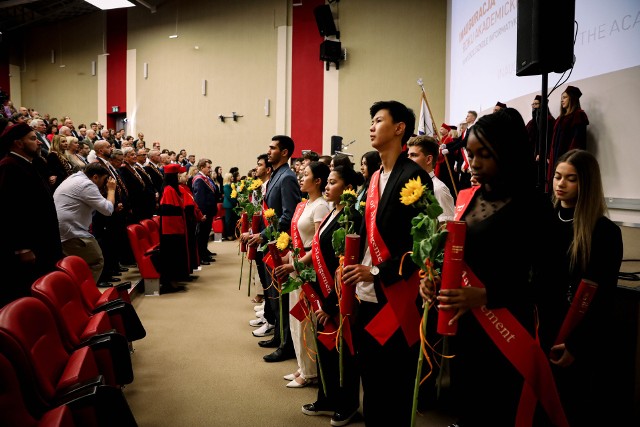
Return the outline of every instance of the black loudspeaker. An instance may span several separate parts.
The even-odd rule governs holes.
[[[339,39],[339,33],[336,28],[330,6],[328,5],[321,5],[314,8],[314,14],[319,31],[321,36],[326,37],[335,35]]]
[[[335,155],[336,151],[341,151],[342,149],[342,145],[343,137],[335,135],[331,137],[331,155]]]
[[[320,60],[325,61],[338,63],[342,58],[341,42],[328,40],[326,40],[320,44]]]
[[[517,31],[517,45],[516,76],[537,75],[553,72],[564,72],[573,66],[574,60],[574,36],[575,0],[552,1],[548,0],[518,0]]]

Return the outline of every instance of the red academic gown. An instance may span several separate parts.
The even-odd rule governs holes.
[[[190,262],[187,235],[187,227],[185,215],[184,201],[178,191],[174,188],[170,186],[165,186],[160,203],[160,213],[161,221],[160,228],[161,234],[160,238],[161,278],[163,281],[168,280],[180,280],[189,276],[190,272]]]
[[[586,149],[586,128],[589,123],[586,113],[581,109],[557,118],[554,126],[553,135],[549,156],[549,161],[547,175],[549,185],[552,181],[555,170],[555,164],[558,158],[567,152],[573,149]]]
[[[198,223],[202,221],[203,215],[195,202],[192,192],[186,184],[180,184],[180,189],[183,200],[187,230],[187,243],[189,251],[190,269],[191,271],[196,270],[200,263],[197,247],[196,229]]]

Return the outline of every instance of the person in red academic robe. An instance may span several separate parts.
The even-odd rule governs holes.
[[[555,123],[553,131],[553,137],[550,149],[547,168],[547,184],[552,183],[555,168],[555,164],[558,158],[567,152],[573,149],[581,149],[586,150],[586,129],[589,122],[587,115],[581,108],[579,98],[583,95],[579,88],[572,86],[568,86],[561,96],[561,107],[560,114]]]
[[[190,272],[192,272],[199,267],[200,263],[199,253],[197,247],[197,238],[196,234],[197,224],[205,220],[205,217],[200,210],[195,202],[194,195],[187,185],[187,178],[186,173],[181,173],[178,178],[180,183],[179,188],[183,199],[187,229],[187,239],[189,252],[190,268]]]
[[[176,163],[165,166],[163,193],[160,202],[160,237],[161,293],[166,293],[184,290],[184,286],[174,285],[176,281],[189,277],[190,271],[190,262],[187,235],[184,201],[179,188],[178,179],[178,174],[182,168]]]

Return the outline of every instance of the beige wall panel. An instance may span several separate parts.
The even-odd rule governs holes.
[[[180,2],[178,11],[175,0],[163,3],[153,15],[143,8],[132,9],[129,16],[128,48],[137,50],[137,90],[135,114],[136,130],[144,132],[148,141],[161,141],[161,147],[176,150],[183,148],[199,157],[208,157],[227,170],[232,166],[239,166],[242,174],[255,165],[255,155],[265,152],[275,129],[275,115],[264,116],[264,99],[269,98],[275,106],[276,92],[277,26],[286,23],[286,0],[248,0],[235,2],[194,0]],[[229,117],[233,111],[243,116],[236,122],[228,118],[223,124],[217,116],[221,114]],[[203,97],[201,90],[203,78],[207,80],[207,95]],[[143,78],[143,63],[148,63],[149,79]],[[178,17],[176,39],[169,39],[169,35],[176,33],[176,12]]]
[[[353,0],[339,3],[339,26],[343,48],[347,48],[347,61],[340,65],[339,104],[339,135],[344,136],[344,143],[357,139],[347,150],[355,155],[354,160],[358,163],[362,154],[370,150],[369,131],[370,120],[369,108],[374,101],[394,99],[404,103],[419,113],[420,89],[416,82],[419,77],[423,78],[435,120],[442,121],[444,117],[446,41],[446,0],[401,0],[392,2],[383,0]]]
[[[97,61],[97,56],[102,53],[102,16],[99,12],[84,17],[54,24],[34,27],[26,33],[24,47],[24,62],[21,75],[21,93],[24,106],[34,108],[43,114],[48,113],[53,117],[72,116],[76,125],[83,123],[87,124],[97,118],[97,77],[91,75],[91,61]],[[55,50],[55,64],[51,63],[51,49]],[[62,69],[59,65],[66,65]]]

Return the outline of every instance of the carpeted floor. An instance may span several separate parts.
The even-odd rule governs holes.
[[[316,386],[299,389],[286,389],[283,375],[293,372],[297,367],[294,360],[277,363],[265,363],[262,358],[270,350],[260,348],[256,343],[261,339],[253,337],[248,322],[255,317],[247,292],[248,264],[244,264],[242,289],[238,290],[240,260],[235,242],[210,243],[210,249],[218,253],[217,261],[197,272],[198,279],[188,285],[185,292],[153,297],[138,294],[133,303],[147,331],[147,337],[134,343],[135,352],[132,356],[135,375],[135,381],[125,388],[125,394],[139,425],[143,427],[180,426],[242,426],[271,427],[294,426],[328,426],[331,418],[324,416],[312,417],[302,414],[300,409],[303,404],[315,401],[317,390]],[[445,426],[453,420],[437,414],[419,416],[418,426]],[[364,426],[362,419],[349,425]]]

